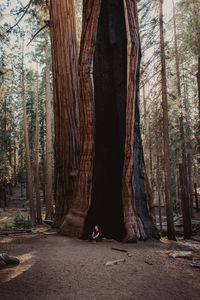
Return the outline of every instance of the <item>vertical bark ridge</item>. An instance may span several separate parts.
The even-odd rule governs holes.
[[[60,229],[61,233],[73,236],[82,236],[87,227],[87,223],[98,222],[98,217],[106,226],[102,229],[113,237],[125,237],[125,241],[130,242],[152,236],[154,229],[152,219],[149,214],[146,202],[151,200],[144,165],[139,119],[139,79],[141,54],[136,1],[131,0],[87,1],[83,2],[83,24],[80,53],[79,65],[80,87],[80,124],[81,146],[79,172],[76,183],[76,193],[71,207]],[[99,138],[99,133],[107,135],[105,124],[101,125],[105,120],[100,111],[94,109],[111,109],[111,103],[106,103],[98,94],[100,87],[104,88],[98,73],[100,69],[103,76],[111,71],[108,80],[115,81],[115,73],[120,71],[113,65],[114,46],[118,47],[116,41],[117,24],[113,11],[117,14],[122,7],[125,26],[126,43],[126,81],[125,92],[121,98],[116,94],[107,100],[113,101],[113,111],[109,111],[113,122],[118,122],[116,126],[122,126],[123,119],[119,119],[120,115],[117,111],[121,104],[124,111],[124,135],[119,144],[112,147],[113,155],[116,155],[116,151],[122,151],[122,166],[119,196],[118,200],[112,185],[112,177],[108,186],[108,196],[104,185],[101,186],[105,193],[98,196],[101,191],[97,184],[101,178],[101,185],[105,179],[100,176],[108,169],[107,164],[102,165],[103,171],[99,173],[98,164],[104,160],[96,153],[109,145],[106,140]],[[121,205],[122,219],[123,226],[112,228],[112,221],[116,216],[115,204]],[[103,69],[99,68],[98,51],[102,50],[101,46],[108,47],[103,58],[106,64]],[[116,84],[117,80],[110,88],[115,94],[119,88]],[[104,31],[103,23],[108,22],[108,33]],[[106,163],[111,152],[106,150]],[[110,91],[106,85],[105,97]],[[116,180],[115,185],[118,185],[118,178],[113,175]],[[104,35],[101,42],[97,39],[101,38],[100,34]],[[100,140],[100,147],[96,145]],[[109,225],[113,232],[109,232]],[[116,123],[107,123],[112,126]],[[108,220],[109,215],[107,209],[110,214],[110,220]],[[100,91],[102,97],[104,93]],[[116,232],[119,229],[121,233]]]
[[[123,190],[124,219],[126,230],[126,234],[125,241],[135,241],[138,239],[144,239],[152,234],[153,230],[152,221],[148,213],[146,202],[147,199],[150,199],[150,195],[148,192],[148,197],[146,196],[148,188],[148,183],[145,175],[142,146],[140,134],[139,121],[139,77],[140,67],[141,51],[140,47],[139,26],[137,14],[137,6],[136,1],[124,0],[124,6],[126,23],[127,37],[128,42],[127,45],[127,55],[128,59],[127,64],[127,101],[126,124],[126,136],[124,160]]]
[[[97,29],[98,20],[101,0],[88,0],[90,1],[83,0],[83,24],[80,49],[79,65],[80,87],[80,131],[81,143],[80,147],[81,151],[80,156],[79,174],[76,183],[76,191],[71,208],[64,221],[60,229],[60,232],[65,234],[82,236],[85,219],[91,200],[92,178],[94,151],[94,98],[93,75],[93,59]]]
[[[79,148],[79,116],[78,103],[79,99],[78,72],[78,48],[76,34],[75,14],[74,1],[70,0],[62,0],[58,1],[50,1],[50,27],[52,50],[53,87],[54,99],[55,131],[55,207],[55,225],[59,227],[71,204],[74,190],[74,185],[78,170]]]
[[[51,122],[51,109],[50,88],[50,80],[49,76],[48,57],[48,35],[46,36],[45,53],[46,65],[45,76],[46,86],[45,84],[46,94],[46,189],[45,198],[46,210],[46,214],[45,219],[49,220],[53,219],[54,210],[53,212],[52,189],[52,143]]]
[[[31,165],[30,154],[29,139],[28,132],[27,117],[26,106],[25,87],[25,80],[24,61],[24,39],[23,37],[22,60],[22,93],[23,109],[24,129],[25,146],[26,164],[26,173],[27,179],[26,177],[27,183],[27,187],[26,185],[27,191],[27,197],[29,201],[30,213],[31,220],[34,225],[35,223],[35,210],[33,197],[32,182],[32,176]]]
[[[36,89],[36,121],[35,140],[35,185],[36,203],[36,218],[37,224],[41,224],[42,222],[41,210],[40,199],[40,191],[39,172],[39,103],[38,84],[38,64],[37,66],[37,70]]]

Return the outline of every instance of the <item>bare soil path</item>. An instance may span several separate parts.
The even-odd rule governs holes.
[[[164,300],[186,299],[184,300],[196,299],[200,299],[200,270],[190,267],[191,262],[183,259],[175,259],[169,258],[166,252],[174,247],[174,245],[164,244],[158,241],[139,242],[136,244],[121,244],[115,241],[105,241],[94,244],[88,242],[57,235],[33,234],[28,235],[24,235],[8,237],[0,237],[0,253],[4,252],[19,257],[22,262],[17,266],[0,269],[0,300],[20,300],[24,299],[31,300],[49,300],[110,299],[129,299],[138,300],[143,299],[154,300],[159,299]],[[111,266],[105,266],[106,261],[125,258],[125,263]],[[116,247],[123,249],[128,250],[128,254],[110,249]]]

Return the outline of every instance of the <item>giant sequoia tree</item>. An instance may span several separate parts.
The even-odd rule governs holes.
[[[144,167],[142,144],[140,135],[139,112],[139,100],[138,96],[141,54],[136,0],[83,0],[83,24],[80,51],[79,64],[80,92],[80,158],[78,172],[74,187],[74,193],[68,206],[68,211],[60,227],[60,232],[64,234],[88,237],[95,223],[99,223],[102,227],[105,236],[128,241],[132,241],[152,236],[154,229],[153,223],[149,210],[150,197],[148,191],[148,184]],[[51,8],[52,19],[55,7],[62,7],[62,2],[66,4],[60,11],[59,18],[66,12],[65,32],[60,27],[59,34],[64,36],[67,31],[68,37],[65,51],[73,52],[72,35],[76,28],[72,27],[68,32],[68,25],[74,27],[73,1],[64,1],[57,3],[52,1]],[[63,103],[55,103],[55,131],[57,143],[68,143],[73,148],[72,140],[66,139],[70,134],[66,135],[61,126],[71,121],[70,131],[79,130],[72,127],[79,124],[72,119],[68,120],[62,118],[63,124],[57,124],[63,108],[71,111],[73,103],[62,99]],[[63,155],[68,155],[55,143],[56,159],[56,204],[57,214],[63,202],[67,200],[61,193],[67,183],[62,172],[64,163]],[[76,72],[76,66],[71,69],[77,56],[73,56],[65,65],[60,66],[66,76],[72,72]],[[73,96],[78,96],[77,86],[73,85],[74,73],[71,80],[61,87],[68,91],[73,90]],[[54,31],[52,38],[53,44],[53,55],[54,61],[60,49],[55,50],[54,46],[57,40],[63,38],[57,36]],[[55,74],[54,68],[54,95],[57,88],[56,81],[61,73]],[[58,20],[56,24],[57,30],[60,24]],[[63,187],[59,192],[58,184]]]
[[[56,202],[55,219],[55,225],[59,226],[68,210],[71,203],[75,180],[78,168],[79,145],[78,100],[79,102],[78,83],[78,65],[77,61],[78,49],[76,37],[74,1],[62,0],[58,1],[50,1],[50,27],[52,54],[53,87],[54,107],[55,139],[55,145],[54,149],[55,155],[55,198]]]

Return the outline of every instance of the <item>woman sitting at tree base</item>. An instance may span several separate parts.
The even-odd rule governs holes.
[[[101,232],[99,228],[99,225],[95,225],[94,232],[93,230],[92,237],[92,242],[95,243],[101,239]]]

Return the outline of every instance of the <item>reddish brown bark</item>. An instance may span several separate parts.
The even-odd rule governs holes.
[[[159,216],[160,232],[161,238],[163,234],[162,221],[162,216],[161,199],[161,187],[162,177],[160,169],[161,169],[161,159],[160,154],[159,143],[157,142],[156,145],[156,177],[156,181],[158,196],[158,204]],[[159,140],[159,129],[157,132],[157,140],[158,142]],[[158,120],[158,128],[160,128],[161,127],[160,120]]]
[[[37,224],[41,224],[42,222],[41,210],[40,201],[40,192],[39,173],[39,110],[38,103],[39,99],[38,88],[38,74],[37,72],[36,90],[36,122],[35,141],[35,184],[36,202],[36,220]]]
[[[83,0],[83,24],[80,49],[79,69],[80,77],[80,134],[81,140],[80,151],[80,163],[77,181],[76,192],[72,206],[64,221],[61,228],[61,232],[65,234],[82,236],[85,220],[91,201],[91,191],[92,187],[91,184],[92,180],[93,162],[94,155],[93,148],[93,124],[94,120],[93,111],[94,101],[93,76],[93,66],[94,44],[96,38],[98,19],[100,8],[100,0],[92,1],[94,0]]]
[[[166,205],[167,227],[167,235],[169,239],[170,239],[176,240],[175,233],[173,215],[173,210],[171,200],[171,194],[170,187],[171,189],[170,176],[171,176],[170,171],[170,166],[169,155],[170,157],[169,148],[169,144],[168,121],[168,107],[167,90],[166,75],[165,52],[165,47],[163,29],[163,0],[159,0],[159,6],[160,12],[159,16],[160,26],[160,44],[161,66],[162,88],[162,98],[163,120],[163,132],[164,154],[164,163],[165,181],[165,185]]]
[[[79,146],[79,130],[78,103],[79,99],[78,82],[77,46],[76,31],[75,16],[74,1],[70,0],[64,0],[56,1],[50,0],[50,29],[52,52],[53,87],[54,107],[55,140],[54,148],[55,154],[55,226],[59,226],[67,212],[72,201],[74,185],[78,170]]]
[[[50,85],[48,57],[48,35],[46,35],[45,53],[46,65],[46,69],[45,73],[46,83],[45,87],[46,89],[46,191],[45,196],[46,214],[45,219],[50,220],[53,218],[53,213],[52,192],[53,194],[52,185],[52,141],[51,120],[51,108],[50,89]]]
[[[22,50],[22,91],[23,111],[24,126],[25,146],[26,162],[26,166],[27,186],[27,197],[29,201],[30,213],[31,220],[34,225],[35,222],[35,211],[33,199],[32,188],[32,180],[30,154],[29,141],[28,136],[27,119],[26,106],[25,91],[24,72],[24,47]]]
[[[197,78],[197,82],[198,96],[198,103],[199,117],[199,133],[200,131],[200,56],[198,56],[198,67]],[[199,148],[200,150],[200,147]]]
[[[141,141],[139,129],[139,104],[138,93],[139,83],[140,47],[140,43],[136,1],[128,0],[118,4],[123,6],[125,17],[127,45],[127,84],[126,109],[125,113],[126,117],[125,124],[126,131],[124,151],[124,162],[122,174],[122,206],[124,226],[126,234],[124,240],[127,241],[134,241],[145,238],[152,235],[153,229],[153,223],[148,213],[146,201],[149,196],[147,189],[146,175],[144,169],[143,154],[141,154]],[[94,188],[94,178],[93,168],[95,156],[94,149],[94,141],[96,140],[94,135],[95,123],[95,115],[94,70],[93,71],[95,45],[99,23],[99,17],[101,6],[101,1],[85,0],[83,3],[83,26],[81,42],[79,66],[80,78],[80,123],[81,143],[79,172],[76,184],[76,193],[69,211],[59,231],[69,235],[83,236],[85,220],[92,200],[92,191]],[[137,184],[133,182],[137,179],[137,167],[142,173],[140,174],[141,178],[138,185],[144,186],[145,192],[142,199],[138,198]],[[103,1],[102,8],[106,11],[108,2]],[[134,166],[134,155],[137,157],[139,166]],[[104,16],[102,15],[101,23],[102,25]],[[139,217],[137,210],[142,213]]]
[[[192,229],[191,222],[190,209],[187,192],[187,186],[185,185],[185,181],[184,179],[186,176],[185,170],[182,163],[179,163],[179,173],[180,179],[181,197],[181,202],[183,218],[184,232],[184,238],[187,239],[191,239],[192,235]]]

